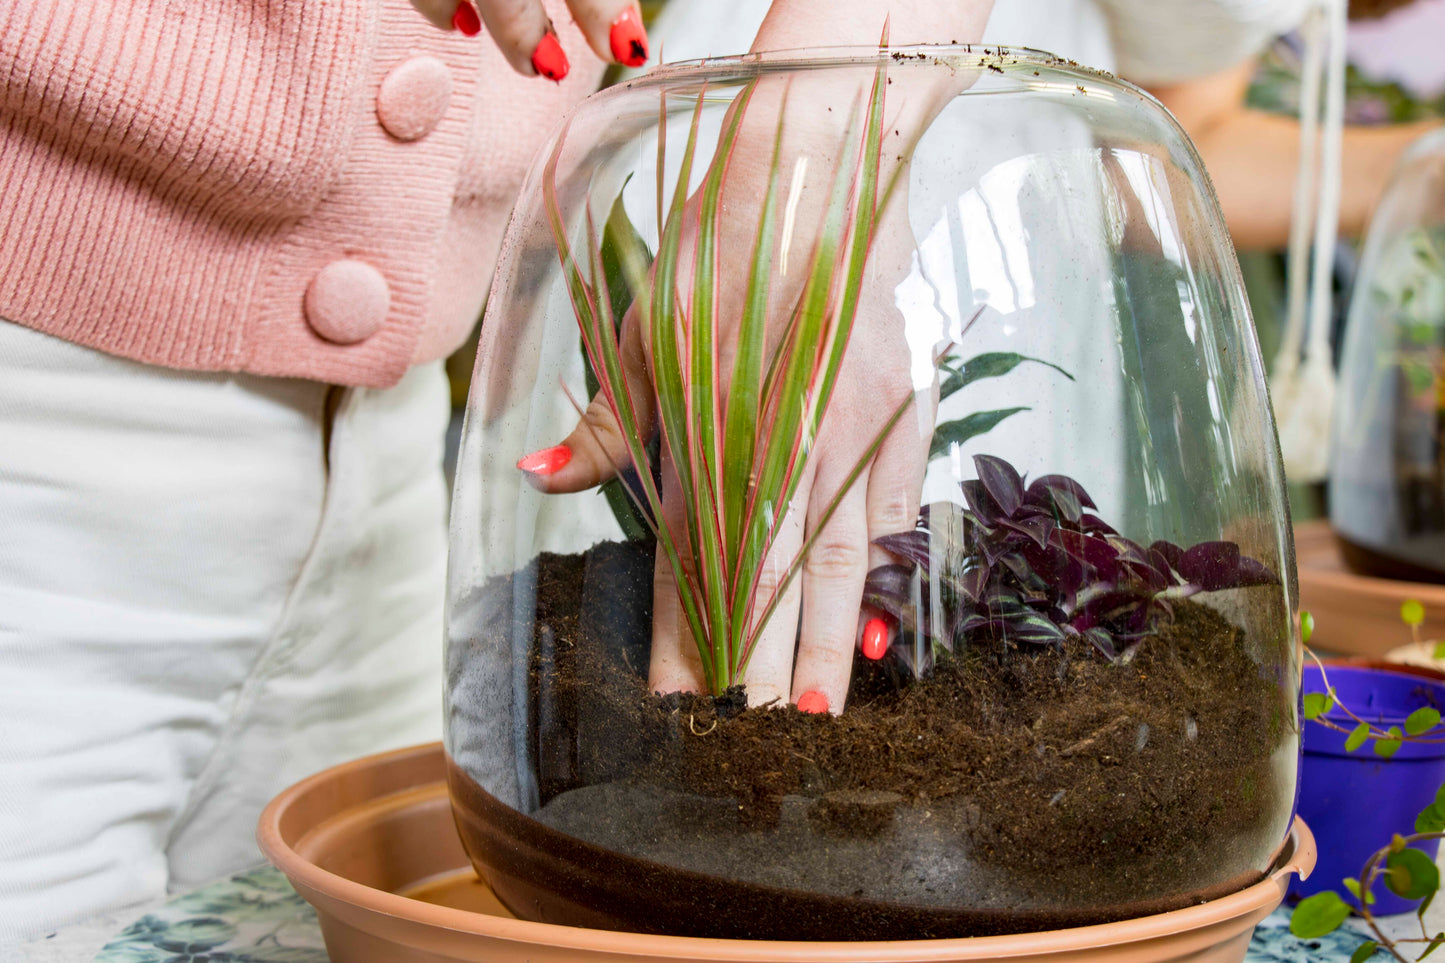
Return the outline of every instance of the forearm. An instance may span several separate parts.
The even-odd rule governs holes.
[[[1153,91],[1185,128],[1198,148],[1218,195],[1235,244],[1242,248],[1281,248],[1287,243],[1299,159],[1300,127],[1298,120],[1247,108],[1243,102],[1253,64],[1246,64],[1220,75]],[[1434,122],[1373,127],[1347,126],[1343,134],[1340,227],[1343,234],[1361,234],[1397,160],[1407,145],[1434,126]]]
[[[753,50],[774,50],[835,45],[876,44],[883,32],[886,20],[890,45],[927,43],[969,43],[979,41],[994,0],[806,0],[774,0],[754,43]]]

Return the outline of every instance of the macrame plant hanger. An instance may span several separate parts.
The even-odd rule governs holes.
[[[1286,474],[1291,482],[1323,481],[1327,471],[1330,428],[1336,386],[1330,338],[1332,260],[1338,232],[1345,83],[1345,36],[1348,0],[1316,0],[1301,29],[1304,42],[1300,104],[1300,153],[1287,260],[1288,288],[1285,332],[1271,371],[1270,387]],[[1319,104],[1327,50],[1328,66],[1323,131],[1320,137]]]

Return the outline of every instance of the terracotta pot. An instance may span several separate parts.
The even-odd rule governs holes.
[[[1383,656],[1410,640],[1409,630],[1400,620],[1400,604],[1410,597],[1422,601],[1426,609],[1426,623],[1421,627],[1424,638],[1445,637],[1445,586],[1383,579],[1355,574],[1346,567],[1329,522],[1315,521],[1295,526],[1295,542],[1300,588],[1300,609],[1310,611],[1316,620],[1311,646],[1320,650],[1360,656]]]
[[[445,960],[496,963],[627,963],[631,961],[789,961],[793,963],[895,963],[999,960],[1068,961],[1235,963],[1242,960],[1255,924],[1280,904],[1291,874],[1307,875],[1315,862],[1314,839],[1298,819],[1280,859],[1268,878],[1243,890],[1194,907],[1117,923],[1008,936],[903,942],[773,942],[700,939],[627,933],[530,922],[513,918],[471,870],[454,827],[445,782],[446,762],[440,745],[428,745],[358,760],[313,776],[282,793],[264,810],[257,833],[262,849],[316,909],[333,963],[440,963]]]

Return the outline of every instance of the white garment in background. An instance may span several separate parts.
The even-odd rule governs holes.
[[[253,833],[259,810],[276,791],[319,769],[367,753],[439,737],[446,495],[440,464],[449,402],[440,363],[418,367],[393,390],[334,389],[307,381],[171,371],[120,360],[0,320],[0,944],[43,934],[90,915],[183,890],[261,861]],[[327,396],[336,395],[327,460]]]

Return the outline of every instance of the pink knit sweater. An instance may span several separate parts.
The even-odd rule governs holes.
[[[514,74],[487,38],[441,33],[402,0],[104,0],[0,0],[0,317],[117,355],[173,367],[299,377],[352,385],[395,384],[410,364],[444,356],[474,325],[490,281],[505,220],[528,162],[566,108],[594,87],[601,70],[560,1],[546,3],[574,69],[562,85]]]

